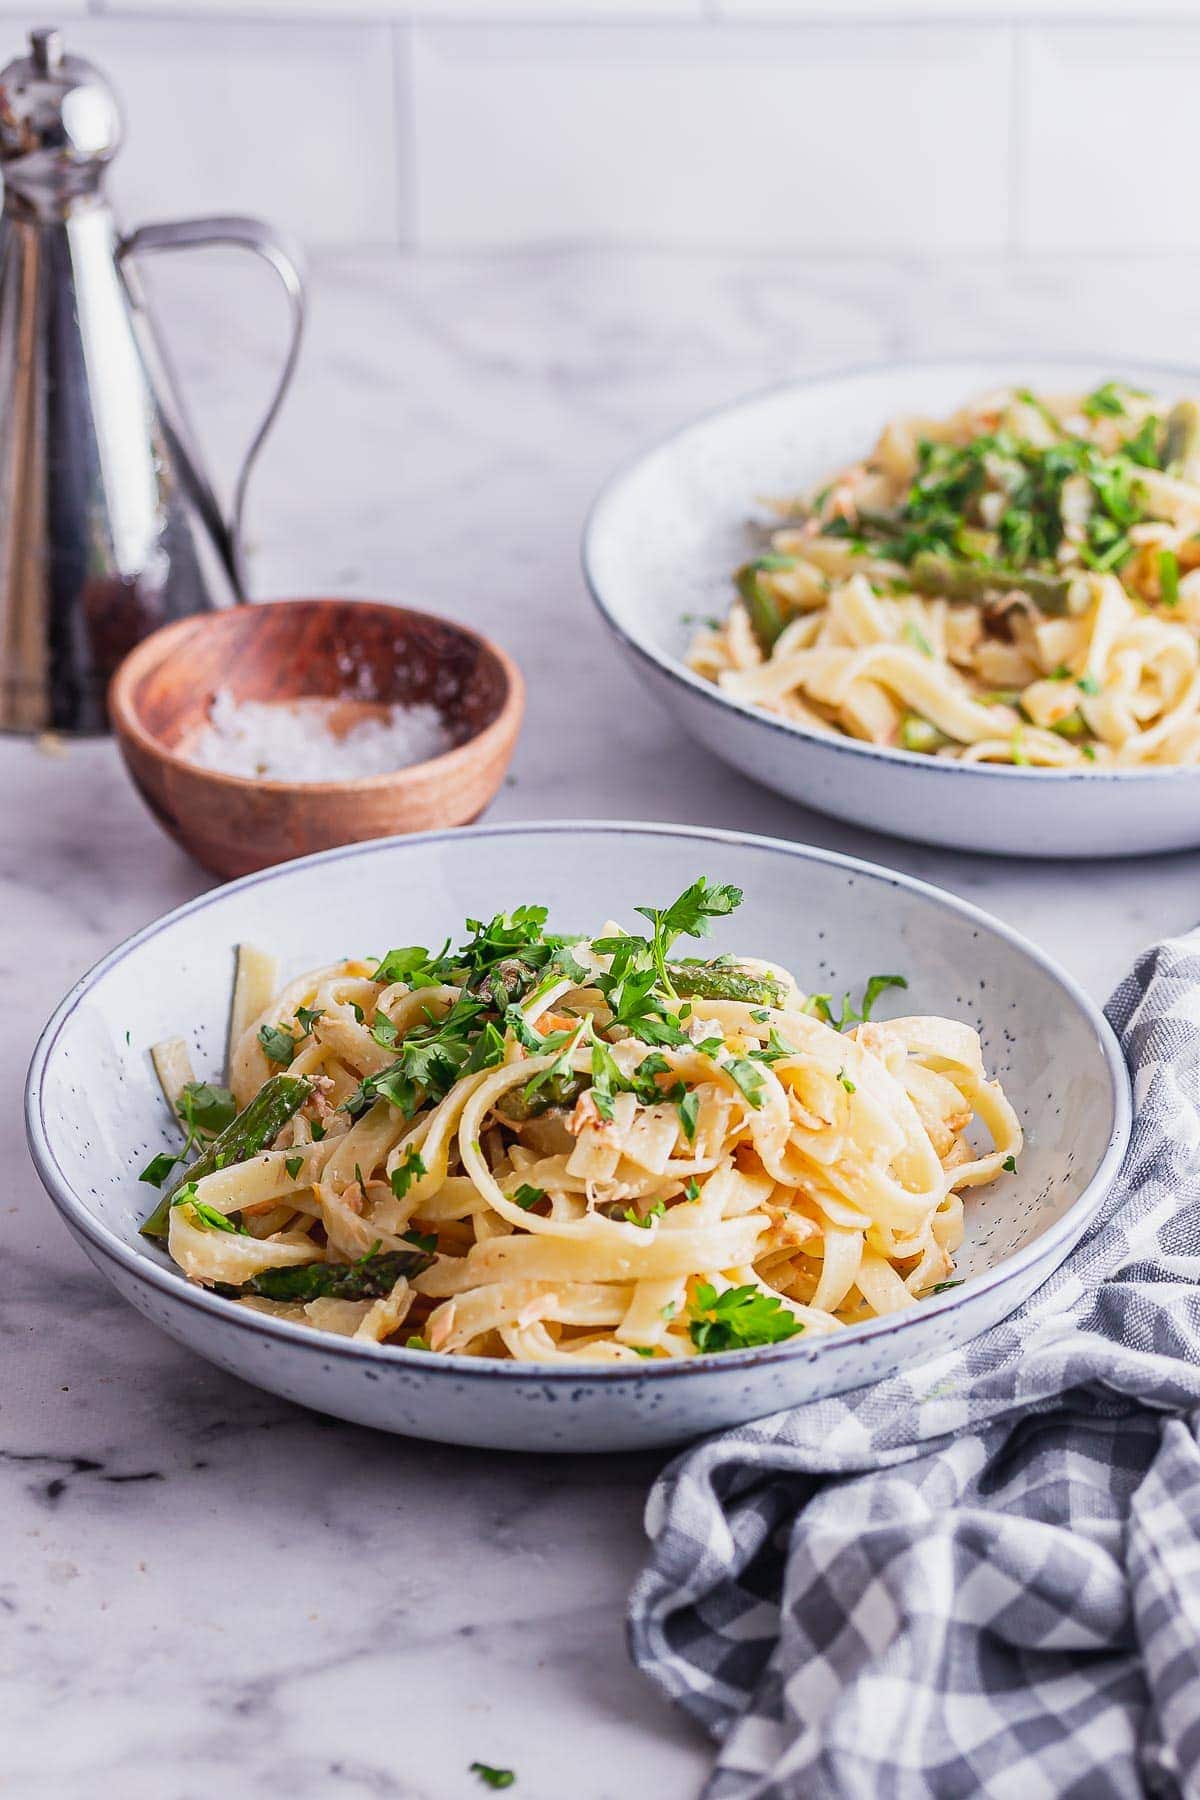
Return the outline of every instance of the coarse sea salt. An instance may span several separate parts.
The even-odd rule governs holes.
[[[334,699],[311,699],[289,702],[236,701],[229,690],[221,689],[213,696],[208,722],[182,751],[192,763],[220,772],[243,777],[299,782],[351,780],[391,772],[440,754],[451,748],[455,740],[439,710],[429,703],[393,704],[380,716],[359,717],[357,705]]]

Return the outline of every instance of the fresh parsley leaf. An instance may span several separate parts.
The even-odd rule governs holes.
[[[470,1772],[475,1773],[484,1784],[494,1789],[505,1789],[512,1786],[517,1778],[513,1770],[493,1767],[477,1761],[469,1764]]]
[[[258,1033],[258,1040],[268,1060],[282,1067],[290,1065],[295,1055],[297,1045],[297,1041],[293,1035],[280,1027],[268,1024],[261,1027]]]
[[[738,1349],[785,1340],[803,1330],[803,1325],[778,1298],[750,1285],[730,1288],[719,1294],[710,1283],[698,1282],[690,1312],[689,1333],[696,1348],[702,1352]]]
[[[1002,1167],[1005,1172],[1014,1174],[1018,1171],[1014,1155],[1010,1155],[1003,1160]]]
[[[652,1358],[655,1354],[655,1350],[653,1346],[631,1345],[630,1348],[640,1357],[645,1359]]]
[[[694,1142],[696,1132],[700,1102],[697,1094],[689,1089],[677,1103],[683,1135],[689,1144]]]
[[[401,1234],[403,1241],[411,1244],[424,1253],[432,1253],[436,1251],[438,1246],[437,1233],[422,1234],[416,1228]]]
[[[388,986],[399,983],[413,989],[440,984],[441,977],[428,950],[418,945],[388,951],[376,966],[372,978],[378,984]]]
[[[1119,417],[1125,415],[1126,409],[1123,399],[1121,384],[1110,380],[1096,389],[1084,399],[1082,409],[1086,416],[1094,419],[1102,417]]]
[[[685,1185],[685,1194],[687,1202],[694,1202],[699,1200],[701,1196],[701,1190],[698,1181],[693,1177],[689,1177]]]
[[[176,1110],[186,1132],[187,1146],[220,1135],[237,1115],[238,1108],[232,1092],[226,1088],[203,1082],[194,1082],[184,1084],[176,1101]]]
[[[399,1200],[405,1198],[414,1180],[427,1173],[427,1167],[419,1151],[414,1148],[406,1156],[403,1162],[391,1171],[389,1180],[393,1195]]]
[[[848,991],[843,996],[841,1015],[835,1014],[832,1008],[832,996],[828,994],[813,994],[808,997],[804,1009],[839,1031],[844,1031],[857,1024],[866,1022],[870,1019],[874,1005],[881,993],[890,988],[907,989],[907,979],[900,975],[879,974],[869,977],[860,1006],[855,1008]]]
[[[160,1187],[180,1159],[178,1155],[163,1151],[153,1158],[141,1173],[139,1179],[143,1182]]]
[[[290,1179],[296,1179],[304,1166],[304,1160],[303,1156],[298,1155],[285,1158],[285,1168]]]
[[[544,1039],[531,1028],[520,1008],[514,1004],[508,1004],[504,1010],[503,1017],[505,1026],[512,1032],[515,1039],[522,1047],[535,1054],[540,1053],[544,1047]]]
[[[312,1009],[302,1006],[297,1009],[295,1016],[300,1026],[303,1035],[309,1035],[316,1021],[324,1015],[324,1008]]]
[[[751,1107],[757,1109],[763,1105],[763,1088],[764,1082],[761,1069],[753,1061],[746,1057],[731,1057],[720,1065],[732,1078]]]
[[[189,1183],[179,1194],[172,1203],[173,1208],[180,1205],[188,1205],[197,1223],[209,1229],[232,1234],[238,1234],[238,1227],[224,1214],[214,1207],[196,1198],[196,1185]]]
[[[665,1202],[660,1198],[643,1214],[635,1208],[629,1208],[624,1211],[623,1217],[626,1222],[648,1230],[651,1226],[653,1221],[665,1214]]]

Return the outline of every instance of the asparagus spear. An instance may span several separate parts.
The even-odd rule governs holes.
[[[524,1088],[508,1089],[496,1103],[496,1110],[508,1120],[518,1123],[540,1116],[553,1108],[572,1105],[589,1084],[584,1076],[555,1077],[545,1083],[531,1096],[527,1096]]]
[[[1181,479],[1194,482],[1200,481],[1200,403],[1191,398],[1180,401],[1173,407],[1167,417],[1162,463],[1165,470]]]
[[[956,601],[981,603],[993,595],[1014,591],[1023,594],[1048,616],[1067,616],[1070,579],[1034,571],[1010,571],[959,560],[933,552],[921,552],[913,559],[910,570],[913,587],[919,591],[940,595]]]
[[[141,1235],[165,1240],[168,1232],[171,1205],[182,1188],[224,1168],[246,1160],[265,1149],[310,1096],[313,1084],[306,1078],[280,1074],[270,1078],[248,1104],[161,1199],[151,1215],[141,1226]]]
[[[786,619],[778,601],[762,583],[763,560],[744,565],[737,571],[736,582],[740,594],[747,608],[752,628],[764,655],[768,655],[785,627]]]
[[[691,962],[666,963],[667,974],[676,993],[682,997],[746,1002],[761,1006],[777,1006],[782,1003],[783,991],[781,984],[771,978],[753,974],[733,967]]]
[[[400,1276],[412,1277],[421,1273],[434,1262],[433,1253],[414,1251],[392,1252],[366,1257],[352,1264],[320,1262],[301,1265],[269,1268],[239,1284],[215,1283],[214,1291],[226,1298],[253,1296],[278,1301],[306,1302],[322,1297],[353,1300],[379,1298],[389,1294]]]

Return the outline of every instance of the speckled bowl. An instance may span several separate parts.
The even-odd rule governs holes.
[[[733,698],[687,668],[685,659],[697,618],[725,615],[732,597],[732,570],[763,547],[761,499],[801,492],[864,453],[888,418],[901,414],[945,415],[971,396],[999,386],[1026,383],[1048,391],[1087,390],[1113,375],[1168,397],[1200,391],[1200,370],[1173,366],[1021,357],[950,360],[858,369],[794,383],[742,400],[697,421],[616,473],[597,501],[586,528],[582,557],[589,588],[607,626],[645,684],[705,748],[774,790],[838,817],[904,838],[993,853],[1058,857],[1130,856],[1200,845],[1200,770],[1189,768],[1051,770],[955,762],[813,732]]]
[[[773,840],[683,827],[597,823],[479,828],[350,846],[248,877],[180,908],[119,946],[71,991],[47,1025],[34,1054],[26,1094],[29,1143],[41,1178],[65,1222],[93,1262],[144,1315],[204,1357],[255,1384],[337,1416],[418,1437],[508,1449],[614,1450],[677,1443],[729,1424],[870,1382],[971,1336],[1003,1317],[1046,1278],[1078,1240],[1113,1178],[1130,1133],[1127,1070],[1102,1014],[1062,971],[1006,927],[941,891],[857,861]],[[168,1124],[148,1060],[149,1046],[167,1035],[186,1034],[198,1073],[221,1068],[234,945],[243,940],[271,946],[290,974],[355,949],[379,952],[394,942],[439,942],[464,919],[536,899],[563,929],[591,929],[606,915],[632,920],[633,905],[672,897],[700,873],[742,886],[746,903],[714,936],[715,951],[739,949],[783,962],[811,989],[858,988],[872,971],[904,972],[910,984],[898,1010],[948,1012],[981,1028],[988,1065],[1015,1100],[1028,1137],[1018,1176],[967,1198],[967,1239],[959,1262],[966,1283],[911,1310],[819,1340],[637,1368],[563,1369],[356,1344],[255,1314],[191,1285],[137,1230],[151,1195],[136,1173],[168,1140]]]

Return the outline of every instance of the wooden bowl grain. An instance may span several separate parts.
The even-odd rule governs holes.
[[[380,603],[322,598],[268,602],[195,616],[161,628],[136,647],[112,677],[109,713],[126,766],[154,818],[200,863],[222,877],[236,876],[344,843],[467,823],[477,818],[495,795],[511,759],[525,704],[520,670],[502,650],[464,626],[421,612]],[[431,702],[441,711],[455,737],[454,746],[443,755],[384,774],[327,783],[242,778],[199,766],[180,753],[205,722],[217,689],[228,689],[236,701],[341,700],[343,721],[376,713],[395,702]]]

